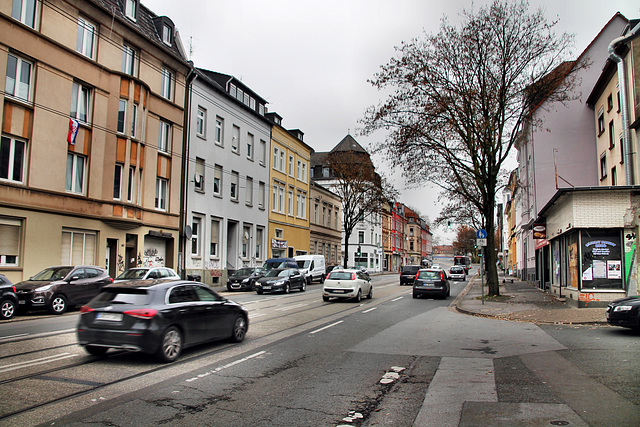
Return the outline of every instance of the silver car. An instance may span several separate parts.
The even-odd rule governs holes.
[[[452,266],[449,271],[449,279],[453,280],[457,280],[464,281],[466,278],[465,270],[464,267],[460,266]]]
[[[372,299],[373,289],[369,276],[359,269],[334,269],[328,275],[323,286],[323,300],[328,302],[331,298],[352,299],[357,302],[360,302],[362,297],[365,296],[370,299]]]

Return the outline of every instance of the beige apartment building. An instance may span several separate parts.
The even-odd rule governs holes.
[[[310,250],[311,254],[325,255],[326,265],[342,265],[342,251],[341,247],[342,239],[342,230],[341,223],[342,213],[340,210],[342,206],[342,198],[328,189],[312,181],[310,184],[311,205],[310,224]]]
[[[20,281],[51,265],[68,264],[92,264],[106,267],[112,277],[133,266],[158,265],[177,267],[179,242],[185,82],[190,69],[172,20],[155,15],[136,0],[53,0],[45,2],[33,0],[1,0],[0,5],[0,67],[5,83],[0,110],[2,136],[0,154],[0,271],[14,281]]]

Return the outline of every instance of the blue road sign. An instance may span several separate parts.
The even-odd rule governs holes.
[[[478,229],[476,235],[478,239],[483,239],[487,238],[487,234],[486,230],[482,229]]]

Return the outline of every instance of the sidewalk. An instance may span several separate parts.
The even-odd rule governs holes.
[[[485,299],[483,305],[482,296],[481,281],[479,275],[469,279],[469,284],[456,299],[453,304],[458,312],[507,320],[551,324],[606,324],[605,308],[577,308],[571,307],[565,302],[558,300],[557,296],[543,291],[532,284],[515,278],[507,277],[505,283],[500,275],[500,297],[486,298],[487,289],[485,286]]]

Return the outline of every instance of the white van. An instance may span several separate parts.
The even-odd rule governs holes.
[[[308,284],[311,284],[314,280],[320,283],[324,283],[326,275],[325,257],[322,255],[300,255],[294,257],[299,269],[307,279]]]

